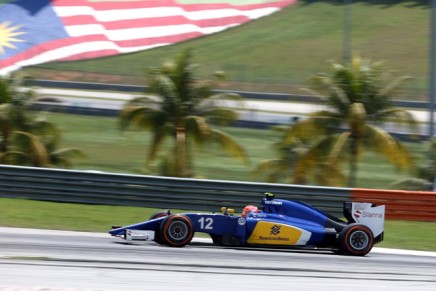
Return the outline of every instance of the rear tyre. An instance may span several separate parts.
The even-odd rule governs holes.
[[[370,252],[374,244],[374,237],[372,232],[367,226],[359,224],[350,224],[345,227],[341,232],[338,237],[339,243],[339,252],[348,255],[359,256],[363,256]]]
[[[171,212],[169,209],[165,209],[157,212],[150,216],[149,220],[155,219],[163,217],[165,217],[171,214]],[[163,244],[163,242],[159,232],[156,231],[154,241],[159,244]]]
[[[187,217],[183,215],[169,215],[162,223],[160,229],[160,237],[162,238],[163,244],[173,247],[182,247],[190,243],[194,235],[193,226],[191,220]]]

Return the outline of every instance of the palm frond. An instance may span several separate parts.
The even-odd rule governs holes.
[[[131,99],[125,103],[125,106],[144,106],[152,108],[159,108],[162,102],[162,98],[158,96],[148,95],[144,95],[146,96],[142,96],[136,97]]]
[[[328,165],[338,165],[341,161],[343,156],[346,155],[347,151],[345,148],[350,138],[351,133],[349,132],[345,132],[340,134],[339,135],[335,140],[331,149],[328,153],[326,161],[327,166]]]
[[[28,154],[24,153],[25,152],[15,151],[11,150],[0,154],[0,164],[16,165],[27,166],[29,165],[28,158]]]
[[[238,112],[232,109],[228,108],[209,108],[211,109],[205,111],[204,114],[207,117],[211,124],[215,124],[223,126],[228,125],[238,120],[239,116]]]
[[[250,174],[251,176],[260,177],[265,177],[266,182],[271,182],[269,183],[277,182],[281,178],[286,177],[289,171],[289,167],[283,159],[271,159],[269,160],[265,160],[259,163],[256,167]]]
[[[348,153],[342,150],[347,142],[349,135],[345,134],[337,134],[333,135],[327,135],[319,137],[298,159],[295,164],[294,177],[294,182],[302,180],[307,181],[309,177],[318,182],[327,183],[326,181],[343,181],[345,176],[340,169],[339,165],[345,158]],[[331,184],[323,184],[327,186]]]
[[[377,95],[382,96],[384,96],[391,95],[403,82],[414,79],[410,76],[401,76],[391,81],[386,85],[384,87],[380,88],[379,92],[377,92]]]
[[[196,142],[194,143],[201,145],[205,143],[210,137],[211,130],[205,119],[205,118],[198,116],[189,116],[185,118],[186,128],[186,130],[190,138]]]
[[[49,156],[50,164],[56,166],[64,168],[72,168],[72,159],[81,158],[86,158],[86,156],[80,149],[74,148],[63,148],[49,153]]]
[[[334,186],[338,187],[342,186],[346,183],[348,178],[343,172],[337,163],[322,163],[317,170],[317,172],[314,176],[314,179],[317,183],[317,185]]]
[[[146,160],[146,167],[149,167],[151,163],[156,157],[164,141],[166,136],[167,136],[167,132],[163,130],[156,130],[152,132],[152,141],[150,146],[148,152]]]
[[[332,137],[324,136],[319,138],[317,142],[312,145],[297,161],[295,165],[294,175],[296,179],[300,179],[307,176],[314,168],[325,155],[326,149],[330,147],[331,142],[329,139]]]
[[[288,127],[288,130],[286,130],[282,139],[281,144],[290,144],[297,140],[306,141],[313,140],[314,137],[323,135],[328,133],[332,131],[332,130],[336,131],[338,129],[340,120],[336,118],[335,114],[328,111],[320,111],[309,114],[307,119],[303,119],[292,125]]]
[[[16,131],[14,134],[14,144],[16,148],[17,148],[19,152],[27,153],[29,159],[29,163],[33,166],[42,167],[47,166],[49,162],[48,155],[47,151],[44,145],[38,137],[32,134],[26,132]]]
[[[212,138],[215,143],[219,144],[221,148],[233,157],[237,158],[244,162],[247,165],[251,164],[250,163],[248,156],[244,148],[236,142],[237,141],[228,134],[220,130],[216,129],[212,129],[211,131],[212,135]]]
[[[399,108],[389,108],[389,109],[379,112],[378,117],[378,119],[384,121],[400,123],[409,125],[412,129],[416,129],[418,123],[417,121],[411,112],[407,110]]]
[[[161,111],[161,110],[143,106],[125,106],[119,113],[119,124],[121,129],[125,130],[131,127],[139,129],[150,129],[154,127],[159,120],[161,125],[165,122],[165,112]]]
[[[406,169],[412,165],[413,158],[412,157],[408,150],[391,135],[384,130],[378,127],[367,125],[367,143],[368,147],[371,147],[374,151],[379,153],[386,157],[389,161],[391,163],[401,169]]]

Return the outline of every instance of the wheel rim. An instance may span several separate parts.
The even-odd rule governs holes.
[[[349,239],[349,242],[352,247],[357,250],[362,250],[366,248],[368,246],[369,242],[369,238],[368,234],[363,231],[356,231],[352,233]]]
[[[187,236],[188,232],[188,227],[184,222],[178,221],[172,222],[168,229],[168,234],[171,239],[177,241],[184,239]]]

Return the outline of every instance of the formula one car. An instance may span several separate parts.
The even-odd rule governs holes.
[[[172,247],[181,247],[190,243],[195,232],[207,233],[211,236],[213,243],[226,246],[258,246],[281,247],[295,247],[317,249],[329,249],[336,253],[357,256],[363,256],[370,252],[374,244],[383,241],[384,228],[385,206],[377,206],[371,203],[344,202],[344,216],[347,221],[342,220],[302,202],[276,199],[272,193],[266,193],[261,202],[262,206],[260,210],[253,206],[246,206],[241,215],[234,215],[234,210],[223,207],[220,213],[193,213],[173,214],[168,210],[163,210],[158,212],[146,221],[126,226],[113,226],[109,233],[113,236],[120,237],[126,240],[152,240],[160,244]]]

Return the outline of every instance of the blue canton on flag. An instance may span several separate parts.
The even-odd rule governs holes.
[[[68,37],[68,36],[61,21],[54,11],[49,0],[18,0],[0,6],[0,64],[5,60],[16,56],[23,55],[17,61],[27,58],[25,53],[33,48],[38,48],[42,51],[44,49],[43,44],[51,41]],[[30,51],[28,57],[32,56],[36,53]]]

